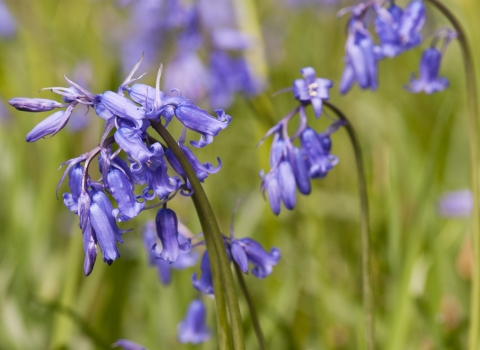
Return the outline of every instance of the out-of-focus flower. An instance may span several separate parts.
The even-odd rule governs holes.
[[[349,32],[345,48],[346,53],[345,60],[345,67],[340,84],[340,91],[343,95],[348,92],[355,82],[363,89],[367,89],[376,90],[377,86],[377,62],[380,57],[375,52],[375,46],[371,36],[363,21],[352,19],[349,26]]]
[[[403,52],[405,48],[399,34],[399,29],[402,23],[403,13],[402,8],[392,3],[388,10],[378,5],[375,8],[377,15],[374,22],[375,26],[375,30],[380,40],[380,48],[382,56],[389,57],[393,57]]]
[[[414,93],[423,92],[429,94],[443,90],[448,87],[449,83],[447,79],[443,77],[438,77],[442,54],[438,49],[432,47],[425,50],[420,61],[419,75],[419,79],[414,79],[412,74],[409,86],[405,86],[407,90]]]
[[[214,292],[213,286],[212,275],[210,266],[210,262],[208,254],[208,251],[205,251],[202,258],[201,263],[201,275],[200,279],[197,279],[197,273],[192,274],[192,283],[195,288],[199,291],[205,294],[213,294]]]
[[[401,42],[408,48],[421,44],[422,37],[420,32],[424,25],[426,17],[424,4],[422,0],[412,0],[406,7],[402,17],[400,26],[398,32]]]
[[[469,189],[462,190],[452,191],[445,194],[439,199],[438,204],[438,211],[441,216],[448,217],[468,217],[471,215],[473,206],[473,195]]]
[[[192,301],[188,308],[187,313],[184,319],[178,326],[177,333],[178,331],[178,340],[182,343],[187,343],[198,344],[205,341],[209,339],[211,335],[211,331],[209,329],[206,324],[206,310],[205,306],[202,301],[197,299],[197,300]]]
[[[123,339],[118,339],[113,345],[112,343],[112,347],[121,347],[125,350],[147,350],[146,348],[132,341]]]

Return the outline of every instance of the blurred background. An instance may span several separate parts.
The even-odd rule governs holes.
[[[235,222],[236,237],[252,237],[266,248],[279,247],[283,257],[266,280],[245,276],[257,307],[269,349],[363,349],[358,188],[353,153],[344,129],[332,135],[332,152],[340,161],[324,180],[314,180],[310,196],[297,196],[297,207],[276,217],[260,193],[260,169],[268,170],[269,141],[256,149],[256,145],[266,131],[297,105],[290,92],[273,97],[271,93],[291,85],[302,67],[313,66],[318,76],[334,80],[330,101],[343,110],[357,130],[364,153],[371,210],[373,279],[377,340],[380,349],[461,349],[466,347],[471,266],[468,218],[444,219],[437,212],[437,200],[446,192],[469,187],[469,152],[463,65],[458,43],[453,42],[444,56],[440,73],[451,81],[449,89],[432,95],[408,93],[404,88],[413,72],[417,73],[422,50],[430,41],[398,57],[379,62],[379,91],[361,91],[357,86],[345,96],[339,95],[338,84],[342,73],[347,17],[337,18],[336,12],[353,1],[245,0],[200,0],[202,33],[219,33],[223,21],[246,37],[246,44],[230,48],[229,32],[203,41],[184,33],[185,13],[175,7],[176,1],[50,0],[9,0],[0,6],[0,277],[0,349],[104,349],[120,338],[130,339],[152,349],[215,349],[215,337],[199,346],[181,344],[176,341],[176,328],[196,292],[191,285],[191,273],[200,271],[198,266],[174,273],[170,286],[161,285],[155,268],[149,267],[141,236],[144,221],[154,219],[155,211],[148,211],[120,227],[132,229],[119,247],[121,258],[108,267],[99,257],[92,275],[83,276],[83,243],[76,216],[64,208],[60,195],[69,189],[63,184],[56,199],[55,189],[63,171],[57,171],[60,164],[93,148],[99,141],[103,122],[87,110],[75,116],[64,130],[52,139],[26,144],[25,135],[47,115],[18,112],[5,103],[12,97],[58,98],[43,87],[66,86],[65,75],[95,93],[116,89],[144,51],[146,56],[139,72],[148,72],[141,82],[154,85],[157,68],[163,62],[162,90],[176,87],[207,110],[224,107],[234,120],[210,145],[196,153],[201,160],[215,163],[218,155],[223,161],[222,171],[206,179],[205,187],[222,230],[226,233],[238,197],[242,200]],[[249,66],[249,86],[231,96],[219,96],[209,75],[209,53],[221,47]],[[472,44],[480,42],[480,3],[475,0],[444,0],[461,21]],[[190,198],[179,197],[170,203],[181,221],[195,234],[201,230]],[[425,35],[448,23],[428,3]],[[257,347],[246,304],[240,297],[248,350]],[[335,116],[327,111],[318,121],[308,117],[318,131],[324,130]],[[215,326],[213,300],[206,300],[210,328]],[[474,58],[479,69],[480,46],[473,45]]]

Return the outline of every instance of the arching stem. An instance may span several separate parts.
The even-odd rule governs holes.
[[[370,231],[368,201],[367,189],[361,149],[358,138],[352,125],[342,111],[328,101],[324,101],[324,104],[334,112],[343,121],[352,145],[354,151],[358,176],[359,195],[360,199],[361,221],[361,239],[362,261],[362,281],[363,301],[365,312],[365,337],[368,350],[372,350],[375,348],[374,337],[374,321],[373,298],[373,292],[371,279],[370,256]]]
[[[253,327],[258,341],[260,350],[266,350],[266,346],[265,341],[261,327],[259,322],[258,315],[254,302],[248,290],[243,274],[238,265],[234,263],[236,274],[242,291],[244,295],[248,305]]]
[[[473,257],[474,263],[473,268],[470,313],[469,336],[469,350],[478,350],[480,330],[480,210],[479,203],[480,197],[478,162],[478,141],[477,137],[478,129],[478,122],[477,120],[479,113],[477,98],[478,97],[473,57],[466,35],[466,33],[459,21],[449,9],[438,0],[426,0],[441,12],[448,20],[452,25],[457,33],[457,38],[461,48],[464,63],[466,83],[467,101],[467,105],[469,117],[470,151],[471,167],[471,177],[473,198],[472,225],[472,233]]]
[[[217,311],[217,320],[219,327],[219,341],[221,350],[230,348],[228,339],[230,334],[225,311],[225,303],[230,317],[231,325],[231,334],[233,341],[234,350],[244,350],[245,347],[241,316],[234,284],[233,276],[223,240],[213,210],[192,166],[175,140],[163,125],[159,122],[152,122],[151,124],[172,151],[182,167],[194,191],[192,198],[203,230],[207,248],[210,257]]]

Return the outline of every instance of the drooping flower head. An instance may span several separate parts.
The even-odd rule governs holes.
[[[414,93],[423,92],[429,94],[443,90],[448,87],[449,83],[447,79],[443,77],[438,77],[442,53],[437,49],[432,47],[425,50],[420,61],[419,76],[416,80],[413,75],[410,79],[410,85],[406,87],[407,90]]]
[[[211,335],[210,329],[206,326],[206,310],[205,306],[202,301],[197,299],[191,302],[189,306],[185,317],[183,321],[179,324],[177,329],[179,342],[183,343],[187,343],[198,344],[205,341],[209,339]]]

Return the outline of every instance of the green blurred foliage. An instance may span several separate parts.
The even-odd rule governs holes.
[[[266,247],[279,246],[283,257],[268,280],[246,279],[257,306],[269,349],[363,349],[358,192],[352,149],[344,130],[333,135],[333,152],[341,161],[326,179],[314,182],[311,196],[299,196],[296,210],[274,217],[260,193],[259,169],[268,167],[268,142],[257,149],[256,143],[272,124],[296,105],[289,94],[270,98],[270,93],[290,85],[303,66],[314,66],[318,75],[338,82],[342,72],[346,18],[336,19],[337,6],[319,5],[301,9],[284,8],[275,0],[257,2],[258,21],[262,26],[268,66],[269,90],[262,98],[274,107],[271,111],[258,101],[248,101],[239,96],[228,112],[234,118],[229,128],[221,133],[214,144],[199,152],[201,159],[212,161],[219,155],[223,162],[222,171],[206,180],[205,187],[222,229],[226,232],[237,197],[243,200],[236,219],[236,236],[251,236]],[[343,110],[357,130],[365,155],[371,212],[377,342],[380,349],[462,349],[466,345],[469,299],[469,273],[468,220],[444,220],[436,214],[436,201],[444,191],[468,187],[469,164],[463,68],[458,43],[453,43],[445,55],[441,72],[451,81],[450,89],[433,95],[411,94],[402,89],[411,72],[417,72],[421,48],[380,63],[380,85],[377,93],[356,89],[342,97],[334,87],[331,101]],[[52,139],[26,144],[25,134],[47,114],[26,114],[10,109],[0,117],[0,223],[0,349],[107,349],[117,338],[127,338],[153,349],[194,349],[176,342],[176,325],[182,318],[189,302],[196,294],[189,281],[196,268],[175,272],[172,286],[161,286],[154,269],[148,267],[140,232],[144,220],[154,218],[155,212],[147,212],[123,226],[135,229],[124,236],[125,243],[119,247],[122,257],[109,267],[99,259],[91,276],[83,277],[83,245],[76,219],[55,196],[55,188],[60,177],[59,164],[96,146],[101,132],[101,120],[94,120],[81,133],[64,130]],[[0,97],[4,100],[18,96],[50,98],[50,92],[38,92],[43,87],[65,85],[63,75],[71,76],[80,61],[92,68],[90,89],[96,93],[115,88],[121,80],[119,47],[126,14],[114,1],[11,0],[6,2],[18,22],[17,34],[0,40]],[[472,44],[480,41],[480,4],[477,0],[445,1],[460,18]],[[170,205],[193,233],[201,230],[189,198],[176,198]],[[240,297],[248,350],[257,346],[245,302]],[[426,33],[447,22],[429,6]],[[210,326],[214,327],[214,303],[207,299]],[[315,124],[320,129],[329,125],[328,115]],[[477,44],[473,48],[476,63],[480,62],[480,48]],[[214,339],[196,348],[215,349]],[[154,71],[144,81],[153,84]],[[68,190],[63,184],[60,194]]]

